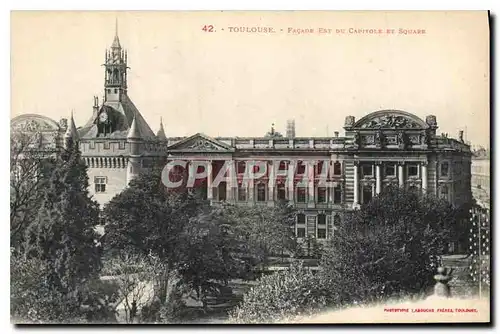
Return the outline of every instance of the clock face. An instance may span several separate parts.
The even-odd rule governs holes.
[[[99,118],[101,122],[106,122],[108,118],[108,117],[107,113],[101,113],[101,116],[100,114]]]

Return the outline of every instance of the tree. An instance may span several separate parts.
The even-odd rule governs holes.
[[[141,174],[128,188],[110,201],[103,211],[106,223],[105,246],[118,251],[131,252],[158,257],[164,271],[155,276],[156,298],[162,306],[167,303],[167,288],[169,279],[178,273],[184,284],[196,292],[196,296],[206,306],[206,297],[210,294],[219,294],[224,290],[231,278],[248,278],[248,274],[253,271],[254,266],[265,261],[269,255],[284,250],[283,240],[289,240],[293,232],[290,227],[291,208],[287,206],[275,208],[245,208],[229,205],[214,207],[196,193],[181,189],[174,191],[164,188],[158,170]]]
[[[433,282],[432,278],[440,255],[445,252],[450,233],[450,229],[455,219],[456,211],[448,202],[430,196],[426,196],[396,188],[389,187],[359,210],[347,215],[336,236],[327,246],[320,263],[322,269],[321,274],[329,286],[340,294],[345,303],[377,301],[391,296],[424,292]]]
[[[41,275],[39,279],[45,281],[50,290],[68,298],[73,304],[66,307],[79,307],[81,302],[87,298],[83,294],[86,284],[98,275],[101,264],[100,259],[101,253],[98,244],[98,236],[95,229],[99,222],[99,205],[91,199],[88,193],[88,181],[85,165],[81,159],[77,145],[71,145],[69,149],[64,151],[58,156],[49,181],[43,192],[43,200],[35,220],[27,226],[23,246],[24,255],[26,259],[40,261],[48,269],[45,276]]]
[[[293,229],[295,221],[295,212],[292,206],[286,201],[280,201],[275,207],[259,206],[248,207],[242,206],[235,206],[229,205],[225,206],[223,214],[226,220],[234,223],[235,234],[241,242],[243,247],[242,252],[253,265],[260,265],[264,268],[269,262],[271,256],[280,256],[293,254],[296,248],[296,241],[295,234]]]
[[[35,133],[26,133],[17,131],[12,133],[11,137],[10,164],[10,188],[11,192],[10,201],[10,226],[11,246],[18,248],[22,242],[25,230],[27,225],[35,219],[43,199],[44,190],[47,186],[54,164],[54,159],[50,152],[43,150],[39,147],[39,134]]]
[[[190,224],[190,220],[207,211],[209,207],[208,203],[187,192],[171,192],[166,189],[161,182],[161,177],[158,170],[142,174],[130,184],[128,188],[113,198],[105,207],[104,211],[105,229],[104,242],[107,249],[157,257],[159,261],[161,268],[155,277],[155,299],[162,305],[166,303],[167,291],[169,280],[177,268],[185,249],[185,241],[182,237],[184,229]]]

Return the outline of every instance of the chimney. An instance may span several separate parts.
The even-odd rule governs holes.
[[[287,123],[286,137],[290,139],[293,138],[295,138],[295,120],[288,120]]]
[[[339,132],[337,131],[334,132],[334,137],[338,138],[337,137],[339,136]]]
[[[464,132],[465,131],[461,130],[459,132],[459,140],[463,143],[464,141],[463,134],[464,136]]]

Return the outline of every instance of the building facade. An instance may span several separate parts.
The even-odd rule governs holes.
[[[285,137],[275,131],[273,127],[265,136],[249,137],[223,137],[213,138],[200,133],[187,137],[167,137],[161,121],[157,134],[153,132],[129,96],[127,86],[127,52],[121,46],[119,38],[115,35],[111,48],[105,52],[104,99],[100,101],[94,96],[91,118],[74,132],[74,121],[57,123],[36,115],[24,115],[12,120],[12,126],[21,127],[27,122],[47,121],[52,127],[51,131],[60,135],[55,136],[53,145],[60,145],[63,136],[77,140],[88,168],[91,195],[102,205],[126,188],[130,181],[142,171],[150,168],[160,158],[189,161],[188,171],[194,172],[194,161],[208,161],[207,176],[197,185],[206,188],[206,197],[214,203],[227,202],[242,205],[257,205],[274,206],[277,200],[286,199],[297,208],[296,235],[300,237],[310,236],[319,239],[327,239],[334,235],[336,225],[340,224],[344,212],[354,209],[367,202],[389,185],[396,185],[410,190],[437,195],[458,206],[471,202],[471,151],[462,138],[458,140],[437,134],[438,124],[435,116],[429,115],[424,120],[409,112],[398,110],[381,110],[370,113],[358,120],[353,116],[345,116],[343,137],[337,132],[331,137],[300,137],[295,135],[295,122],[288,121]],[[267,172],[259,178],[246,183],[243,176],[248,170],[248,161],[265,161],[268,165]],[[213,180],[226,163],[232,164],[237,174],[235,181],[223,182],[214,187]],[[272,175],[288,171],[294,167],[293,177],[287,181],[278,177],[274,183]],[[309,174],[307,187],[300,187],[296,174]],[[331,186],[323,186],[319,181],[324,170]],[[308,165],[308,161],[318,161],[316,167]]]
[[[490,151],[483,148],[473,151],[472,162],[471,180],[472,188],[472,193],[475,200],[478,205],[486,209],[490,209]]]

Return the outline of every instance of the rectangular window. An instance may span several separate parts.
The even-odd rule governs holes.
[[[123,150],[124,148],[125,150],[125,141],[120,141],[119,144],[119,149]]]
[[[414,176],[412,177],[418,176],[418,165],[414,164],[409,164],[408,167],[408,176],[410,177]]]
[[[244,202],[245,200],[246,202],[246,190],[243,184],[242,183],[238,183],[238,201]]]
[[[299,161],[297,164],[297,174],[305,174],[306,166],[306,162],[302,161]]]
[[[363,204],[366,204],[370,202],[372,198],[372,187],[370,186],[363,186],[362,197],[363,195]]]
[[[266,185],[261,183],[257,185],[257,201],[261,202],[266,200]]]
[[[305,203],[306,201],[306,188],[304,187],[297,187],[297,202],[300,203]]]
[[[326,203],[327,201],[327,188],[325,187],[318,187],[318,197],[317,199],[318,203]]]
[[[279,184],[277,187],[277,199],[280,200],[285,200],[286,198],[286,188],[284,184]]]
[[[440,175],[443,177],[444,177],[448,176],[449,172],[449,163],[447,162],[442,162],[441,165],[441,171]]]
[[[362,166],[362,175],[365,176],[373,176],[373,166],[370,164],[365,164],[363,165]]]
[[[326,219],[326,215],[324,214],[319,214],[317,217],[317,238],[320,239],[326,239],[327,231]]]
[[[306,218],[304,214],[300,213],[297,216],[297,221],[296,223],[297,227],[296,229],[298,238],[304,238],[306,233],[305,225],[306,221]]]
[[[342,172],[341,163],[337,161],[337,162],[334,163],[333,168],[334,166],[333,170],[333,174],[336,175],[341,175]]]
[[[95,176],[97,177],[94,177],[95,191],[95,193],[103,193],[106,191],[106,187],[107,179],[106,177],[99,176]]]
[[[244,161],[241,161],[237,162],[237,170],[238,174],[244,174],[245,170],[245,163]]]
[[[89,143],[89,148],[91,149],[95,149],[95,141],[91,140]]]
[[[317,233],[317,238],[320,239],[326,239],[326,224],[324,227],[318,226]]]
[[[287,162],[285,161],[280,161],[279,168],[280,172],[281,171],[287,170]]]
[[[396,166],[393,164],[388,164],[386,165],[385,166],[385,176],[390,177],[396,176]]]
[[[337,186],[333,188],[334,194],[334,204],[340,204],[342,201],[342,195],[341,186]]]
[[[440,190],[440,197],[446,199],[448,199],[448,187],[445,185],[443,185]]]
[[[305,238],[305,227],[297,227],[297,237],[300,238]]]

